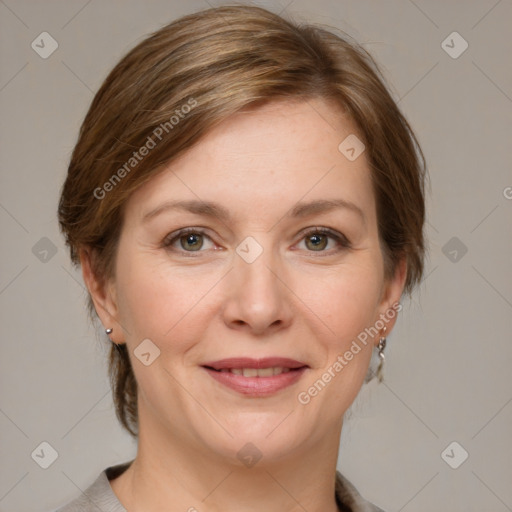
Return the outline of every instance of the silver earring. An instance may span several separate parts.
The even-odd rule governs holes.
[[[113,328],[107,328],[106,330],[105,328],[105,332],[109,338],[110,341],[114,341],[112,340],[111,340],[109,335],[113,332]]]
[[[386,327],[385,326],[383,330],[383,334],[381,337],[379,341],[378,347],[378,355],[380,360],[379,363],[377,371],[377,375],[379,382],[382,382],[383,378],[383,369],[385,358],[384,352],[386,345],[386,338],[384,335],[386,331]]]

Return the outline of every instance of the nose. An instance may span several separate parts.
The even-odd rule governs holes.
[[[248,263],[241,257],[235,254],[234,267],[228,276],[228,281],[226,282],[227,294],[223,309],[224,322],[230,328],[258,336],[274,333],[289,326],[292,321],[292,293],[286,286],[284,276],[277,261],[272,256],[269,251],[264,251],[253,263]]]

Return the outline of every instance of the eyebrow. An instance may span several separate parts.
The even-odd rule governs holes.
[[[178,210],[186,211],[195,214],[219,219],[223,221],[226,221],[230,219],[230,213],[226,208],[218,204],[209,201],[191,200],[185,200],[181,201],[168,201],[162,204],[142,216],[143,223],[167,211]]]
[[[194,200],[184,200],[180,201],[168,201],[145,213],[142,218],[144,223],[155,217],[167,211],[180,210],[195,214],[218,219],[224,222],[228,222],[231,218],[229,210],[217,203],[208,201]],[[366,218],[361,208],[355,204],[349,201],[341,199],[335,199],[317,200],[305,203],[297,203],[285,216],[297,218],[303,218],[317,214],[326,213],[335,209],[347,209],[357,214],[363,222],[366,222]]]
[[[361,208],[352,202],[342,199],[332,199],[330,200],[318,200],[307,203],[298,203],[291,211],[290,215],[293,217],[304,217],[327,212],[337,209],[347,209],[357,214],[364,223],[366,218]]]

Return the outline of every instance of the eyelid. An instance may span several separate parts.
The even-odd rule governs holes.
[[[205,252],[204,250],[192,251],[187,251],[173,248],[172,245],[182,237],[190,233],[194,234],[198,234],[204,237],[209,239],[214,245],[216,245],[212,238],[205,232],[208,231],[204,228],[198,227],[186,227],[173,232],[167,235],[164,239],[162,243],[162,247],[168,250],[178,252],[181,254],[185,254],[193,256],[198,253]]]
[[[307,251],[313,253],[317,252],[318,255],[327,254],[331,254],[340,250],[346,249],[350,249],[352,245],[349,239],[343,234],[333,229],[321,226],[314,226],[312,227],[306,228],[300,233],[300,237],[299,242],[309,235],[320,233],[328,236],[336,241],[340,247],[333,249],[329,251]]]

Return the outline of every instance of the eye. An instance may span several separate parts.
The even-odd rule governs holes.
[[[333,249],[335,251],[350,248],[350,243],[346,237],[340,233],[335,232],[327,228],[318,227],[310,230],[305,234],[302,240],[307,250],[311,252],[329,252]],[[330,241],[335,242],[330,244]]]
[[[215,245],[211,239],[202,228],[191,228],[182,229],[167,236],[162,245],[169,250],[185,253],[203,252],[209,249],[214,249]],[[303,236],[300,243],[304,243],[305,250],[309,252],[328,253],[328,254],[352,247],[350,243],[344,235],[328,228],[316,227],[306,232]]]
[[[201,252],[202,249],[212,249],[213,243],[209,236],[202,230],[197,228],[186,228],[168,236],[163,243],[163,246],[172,250],[190,252]]]

